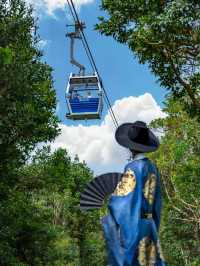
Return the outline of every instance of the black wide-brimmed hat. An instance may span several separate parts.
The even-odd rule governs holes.
[[[137,121],[133,123],[125,123],[119,126],[116,131],[115,136],[117,142],[121,145],[132,150],[139,152],[152,152],[158,149],[159,145],[159,141],[158,139],[151,130],[147,127],[146,123],[145,123],[141,121]]]

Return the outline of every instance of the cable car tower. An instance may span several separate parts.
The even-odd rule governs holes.
[[[74,32],[67,33],[66,36],[70,38],[70,60],[71,64],[79,68],[79,72],[75,74],[76,73],[71,73],[69,77],[66,93],[66,100],[69,112],[66,116],[69,119],[75,120],[94,119],[100,119],[103,107],[103,96],[101,82],[100,78],[96,72],[92,74],[85,74],[85,67],[76,60],[74,56],[75,46],[75,40],[82,38],[80,32],[85,28],[85,24],[78,21],[76,21],[74,27],[75,28]]]

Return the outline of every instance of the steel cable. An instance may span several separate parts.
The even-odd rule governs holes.
[[[101,81],[101,85],[103,90],[104,96],[105,101],[107,105],[109,111],[114,124],[116,128],[118,127],[118,123],[113,110],[107,94],[105,88],[101,79],[100,78],[99,72],[97,67],[93,56],[88,43],[85,35],[83,31],[82,27],[79,27],[80,32],[82,37],[81,39],[85,50],[91,65],[93,71],[97,73],[97,75]],[[74,4],[72,0],[67,0],[70,11],[75,23],[79,23],[77,24],[81,25],[78,15],[75,8]]]

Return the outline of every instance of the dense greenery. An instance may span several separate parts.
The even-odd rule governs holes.
[[[200,2],[197,0],[152,0],[148,1],[134,0],[118,0],[114,1],[110,0],[102,0],[102,9],[106,11],[109,16],[100,17],[100,22],[97,28],[103,34],[112,36],[119,42],[127,44],[141,63],[147,63],[152,71],[158,78],[160,84],[171,92],[175,98],[182,101],[190,114],[200,116],[200,75],[199,71],[200,61]]]
[[[192,119],[188,117],[187,113],[183,110],[181,104],[169,99],[164,110],[169,115],[164,119],[159,119],[151,124],[151,125],[163,131],[162,143],[160,149],[155,153],[152,156],[161,172],[164,190],[164,198],[163,221],[161,229],[162,242],[167,262],[171,265],[175,266],[182,265],[186,265],[195,266],[200,265],[200,255],[199,251],[200,241],[200,191],[199,187],[200,175],[200,145],[199,141],[200,131],[200,125],[196,119]]]
[[[0,143],[1,157],[0,155],[1,165],[0,172],[2,171],[4,178],[8,179],[9,169],[19,165],[17,163],[23,163],[27,155],[34,147],[38,142],[51,140],[57,135],[58,131],[57,119],[54,114],[56,105],[56,99],[52,84],[51,68],[46,64],[41,62],[41,53],[37,47],[39,39],[36,33],[36,26],[32,14],[32,9],[26,7],[24,2],[20,0],[2,0],[0,3],[0,74],[1,78],[0,83]]]
[[[87,265],[104,265],[104,246],[101,233],[98,213],[94,212],[88,214],[80,212],[79,207],[79,202],[80,192],[87,181],[91,179],[92,175],[88,168],[77,160],[71,161],[66,151],[61,149],[52,154],[47,147],[37,153],[32,159],[32,164],[21,167],[18,173],[20,179],[10,194],[6,204],[1,204],[1,227],[0,252],[0,265],[50,265],[68,266]]]

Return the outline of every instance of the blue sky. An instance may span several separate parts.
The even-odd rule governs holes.
[[[81,160],[85,160],[88,165],[96,174],[108,171],[121,171],[128,157],[127,151],[116,143],[114,136],[115,129],[109,116],[105,105],[102,120],[73,122],[66,119],[65,115],[67,111],[65,100],[65,92],[68,79],[71,72],[78,72],[69,62],[69,40],[65,35],[67,31],[66,24],[73,23],[65,4],[67,0],[26,0],[40,7],[38,12],[39,18],[39,32],[41,39],[41,46],[44,52],[43,60],[47,62],[53,69],[53,76],[58,102],[57,114],[60,120],[61,135],[52,144],[52,150],[62,147],[66,148],[72,157],[77,153]],[[165,116],[162,110],[164,96],[167,92],[160,87],[155,78],[150,72],[147,66],[139,64],[127,46],[118,43],[110,37],[103,36],[94,30],[94,26],[98,21],[98,16],[105,15],[99,8],[100,0],[75,0],[79,5],[79,14],[80,20],[85,22],[87,27],[85,33],[97,65],[100,74],[119,123],[141,120],[148,123],[156,118]],[[76,58],[85,65],[88,72],[92,72],[81,42],[76,44]]]
[[[139,64],[127,46],[118,43],[110,37],[103,36],[94,30],[94,26],[98,21],[98,16],[105,14],[99,9],[100,1],[94,1],[93,3],[82,6],[79,12],[80,19],[85,22],[87,27],[85,31],[87,38],[106,89],[110,99],[111,103],[118,99],[129,96],[138,96],[147,92],[151,93],[157,102],[161,105],[166,91],[160,87],[155,78],[150,72],[147,66]],[[59,104],[58,115],[62,123],[70,125],[72,121],[66,120],[65,115],[66,111],[65,96],[65,90],[69,74],[73,71],[78,72],[69,62],[69,40],[65,36],[67,31],[66,24],[71,23],[67,7],[64,10],[60,9],[55,10],[53,15],[43,14],[39,20],[39,32],[41,39],[47,42],[43,48],[44,52],[44,60],[54,69],[53,76],[57,95],[57,99]],[[78,41],[76,45],[77,56],[80,60],[80,62],[88,66],[88,72],[91,72],[89,64],[81,43]],[[93,121],[93,123],[98,123],[98,121]],[[106,110],[104,110],[104,115],[106,114]]]

